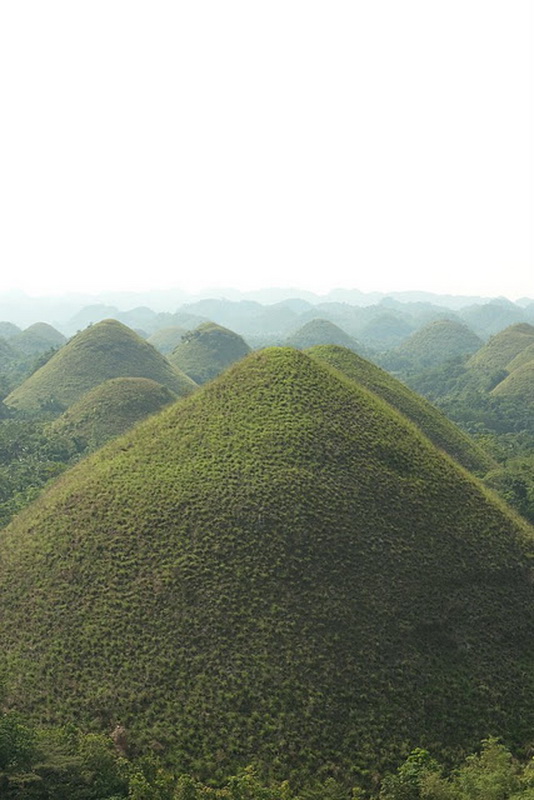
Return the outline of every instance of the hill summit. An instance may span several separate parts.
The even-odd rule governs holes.
[[[110,319],[98,323],[87,328],[75,336],[44,365],[12,392],[4,401],[7,406],[29,412],[33,412],[46,409],[60,413],[81,398],[84,393],[108,379],[119,377],[146,377],[164,385],[179,396],[191,393],[196,386],[193,381],[168,363],[166,359],[132,330],[118,321]]]
[[[225,774],[251,761],[297,778],[319,769],[344,776],[392,761],[417,744],[442,754],[474,747],[481,737],[496,731],[516,742],[527,741],[534,727],[534,587],[531,579],[532,531],[383,400],[330,367],[295,349],[275,348],[250,355],[190,397],[169,407],[77,465],[0,534],[0,655],[12,705],[44,721],[61,720],[109,731],[119,718],[133,743],[172,749],[181,768]]]
[[[170,362],[189,376],[198,384],[202,384],[215,377],[233,363],[243,358],[250,352],[250,348],[240,335],[220,325],[210,322],[206,322],[198,326],[195,330],[186,332],[182,337],[181,341],[168,357]]]

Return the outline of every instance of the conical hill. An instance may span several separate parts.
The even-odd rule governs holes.
[[[446,452],[469,470],[483,474],[496,466],[492,458],[443,414],[426,400],[418,395],[384,370],[347,349],[335,346],[324,346],[308,349],[309,355],[327,363],[339,370],[348,378],[369,389],[417,425],[422,432],[438,447]]]
[[[132,744],[174,749],[175,763],[200,775],[227,774],[237,766],[254,762],[297,780],[318,769],[351,779],[355,770],[380,767],[417,745],[430,747],[437,755],[474,747],[481,736],[497,732],[515,742],[526,741],[534,728],[534,631],[531,530],[483,490],[480,484],[381,399],[305,353],[283,348],[254,353],[189,398],[169,407],[77,465],[0,534],[0,638],[10,704],[41,720],[74,720],[78,725],[110,730],[120,718]]]
[[[67,340],[64,335],[48,323],[37,322],[12,337],[11,343],[17,350],[26,355],[36,355],[44,353],[52,348],[57,349],[64,345]]]
[[[534,361],[534,339],[533,342],[526,347],[517,354],[506,366],[507,371],[510,373],[522,366],[529,363]]]
[[[511,399],[518,401],[524,404],[530,404],[534,406],[534,359],[533,359],[515,369],[492,390],[491,394],[496,397]]]
[[[146,377],[164,385],[178,395],[188,394],[196,388],[194,382],[170,364],[165,358],[133,331],[118,321],[109,319],[89,327],[75,336],[42,367],[33,374],[6,398],[5,404],[13,408],[33,413],[43,408],[59,413],[81,398],[83,394],[108,379],[119,377]]]
[[[455,320],[441,319],[432,322],[415,332],[400,345],[396,351],[398,355],[405,357],[408,361],[421,368],[438,365],[456,356],[474,353],[482,347],[484,343],[468,326]]]
[[[100,384],[85,394],[56,420],[50,426],[51,431],[77,440],[80,445],[92,449],[99,447],[109,440],[118,436],[146,417],[158,411],[176,399],[176,395],[165,386],[147,378],[126,378],[111,379]]]
[[[151,335],[147,341],[159,351],[165,355],[170,354],[181,342],[183,335],[187,333],[187,329],[180,326],[173,326],[160,329]]]
[[[168,357],[170,362],[189,376],[198,384],[202,384],[218,375],[233,363],[243,358],[250,352],[250,348],[240,335],[224,327],[211,322],[207,322],[200,325],[193,331],[189,331],[182,336],[182,340]]]
[[[520,323],[506,328],[495,335],[479,350],[468,360],[468,366],[478,370],[483,370],[487,372],[493,372],[505,369],[510,362],[523,350],[534,342],[534,326],[527,323]]]
[[[362,345],[353,337],[337,325],[330,321],[325,319],[313,319],[308,322],[289,336],[286,341],[287,345],[293,347],[300,349],[306,349],[314,346],[331,344],[342,346],[359,353],[366,352],[366,348]]]

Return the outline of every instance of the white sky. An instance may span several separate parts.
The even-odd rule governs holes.
[[[410,289],[516,297],[534,294],[531,184],[532,23],[529,0],[45,0],[2,0],[0,8],[0,290],[16,286],[32,293],[178,286],[192,291],[212,284],[251,288],[293,285],[318,291],[339,286],[367,291]]]

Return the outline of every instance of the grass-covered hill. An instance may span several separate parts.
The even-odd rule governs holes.
[[[324,319],[312,319],[288,337],[286,341],[286,345],[300,349],[306,349],[314,346],[331,344],[341,346],[360,353],[365,352],[366,348],[355,339],[331,321]]]
[[[52,326],[44,322],[39,322],[30,326],[24,330],[11,337],[10,343],[20,352],[27,356],[38,355],[52,349],[57,349],[64,345],[66,341],[66,337]]]
[[[491,393],[494,397],[507,398],[534,406],[534,360],[531,360],[526,363],[518,367],[512,372],[493,389]]]
[[[160,352],[166,355],[170,354],[181,342],[183,335],[187,333],[187,329],[180,326],[172,326],[170,327],[161,329],[152,334],[152,335],[146,340]]]
[[[212,322],[202,324],[195,329],[184,334],[181,341],[168,357],[170,362],[189,376],[198,384],[202,384],[212,379],[233,363],[243,358],[250,352],[250,348],[241,336],[230,330]]]
[[[74,337],[44,365],[7,396],[5,403],[11,408],[28,412],[37,412],[43,410],[60,413],[82,397],[88,391],[108,379],[119,377],[145,377],[162,384],[178,395],[186,395],[195,389],[194,382],[170,364],[165,358],[130,329],[116,320],[104,320],[86,329]]]
[[[147,378],[124,378],[109,379],[85,394],[56,420],[49,427],[51,433],[65,436],[78,442],[80,446],[92,449],[99,447],[109,440],[118,436],[146,417],[158,411],[176,399],[176,395],[165,386]]]
[[[374,364],[343,348],[335,346],[320,346],[309,349],[308,354],[314,358],[325,362],[339,370],[348,378],[365,387],[384,400],[417,425],[422,432],[438,447],[448,453],[467,469],[482,474],[495,467],[493,459],[441,412],[391,375]]]
[[[396,347],[412,333],[413,329],[411,325],[401,316],[397,313],[389,312],[385,311],[367,322],[358,332],[359,339],[365,344],[380,350],[387,350],[391,348]]]
[[[506,369],[507,365],[521,352],[534,342],[534,326],[527,323],[520,323],[508,327],[490,338],[488,342],[469,359],[468,364],[470,368],[488,373]]]
[[[6,368],[15,361],[17,360],[17,354],[12,347],[9,342],[2,338],[0,338],[0,371]]]
[[[436,366],[457,356],[473,353],[481,348],[484,343],[477,335],[464,324],[454,320],[443,319],[434,321],[415,332],[401,343],[396,352],[396,356],[416,368],[420,369],[432,366]]]
[[[6,321],[0,321],[0,337],[4,339],[9,339],[14,336],[15,336],[21,332],[21,329],[16,325],[10,322]]]
[[[239,765],[256,762],[285,777],[305,778],[308,773],[354,778],[354,770],[380,768],[418,745],[453,756],[496,730],[510,742],[530,741],[534,724],[534,587],[531,577],[532,532],[402,416],[374,394],[304,353],[282,347],[253,354],[185,400],[169,407],[81,462],[0,534],[0,657],[8,688],[8,705],[42,721],[74,720],[83,727],[108,731],[120,719],[133,749],[140,743],[174,751],[174,762],[197,775],[226,776]]]
[[[530,344],[520,352],[507,364],[506,368],[509,373],[513,372],[516,369],[534,360],[534,341]]]

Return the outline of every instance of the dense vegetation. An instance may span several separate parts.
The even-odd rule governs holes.
[[[473,353],[483,347],[483,341],[464,324],[457,321],[444,319],[435,321],[423,327],[404,340],[398,348],[388,354],[385,364],[391,369],[423,369],[430,366],[434,367],[456,356]]]
[[[0,623],[9,705],[43,724],[75,722],[94,732],[110,730],[118,719],[125,724],[133,751],[148,747],[165,752],[180,772],[191,772],[200,780],[221,779],[252,762],[268,779],[305,783],[317,775],[351,785],[370,769],[384,770],[419,744],[450,760],[471,747],[483,736],[499,732],[515,745],[526,742],[534,725],[533,588],[530,580],[531,532],[385,401],[320,362],[294,350],[277,349],[252,355],[188,399],[165,410],[75,467],[1,533],[0,594],[3,612]]]
[[[123,324],[114,320],[105,320],[90,327],[75,336],[39,369],[6,397],[4,402],[8,407],[29,413],[40,414],[47,412],[57,415],[77,401],[89,390],[109,379],[119,377],[140,377],[149,378],[165,386],[179,396],[186,395],[195,389],[195,383],[171,364],[156,350]]]

